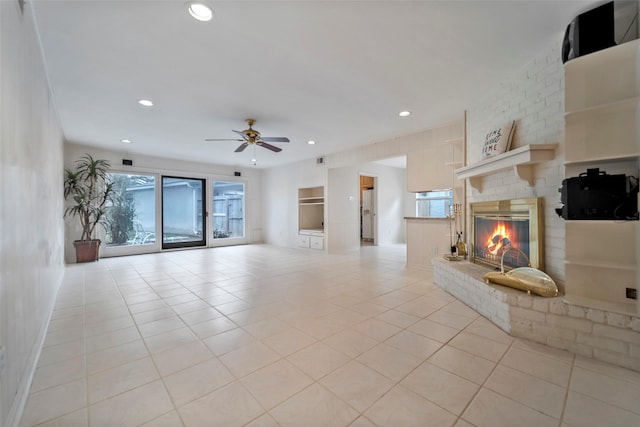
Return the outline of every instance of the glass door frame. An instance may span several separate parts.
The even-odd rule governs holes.
[[[249,188],[247,180],[241,177],[231,176],[214,175],[209,177],[207,200],[208,213],[207,218],[209,224],[207,236],[208,243],[208,247],[217,247],[239,245],[248,244],[249,240],[249,219],[251,214],[247,209],[247,204]],[[243,184],[244,188],[243,206],[242,209],[243,211],[244,233],[243,237],[213,238],[214,222],[214,196],[213,194],[215,182],[235,182]]]
[[[99,232],[103,241],[100,248],[100,257],[111,257],[132,255],[145,254],[159,252],[161,249],[161,241],[156,238],[154,244],[137,245],[107,246],[104,242],[105,229],[100,228]],[[154,177],[155,187],[154,193],[155,201],[155,228],[154,232],[157,237],[160,230],[159,225],[161,218],[161,212],[159,208],[160,204],[160,180],[162,175],[157,172],[150,172],[144,169],[127,170],[121,169],[111,169],[108,173],[131,175],[145,175]]]
[[[160,227],[160,239],[155,239],[161,241],[162,250],[181,249],[196,247],[207,247],[208,231],[208,207],[207,190],[209,187],[209,182],[208,178],[188,176],[182,176],[171,174],[162,174],[160,177],[159,189],[160,193],[160,205],[158,210],[161,218]],[[202,223],[202,237],[200,240],[173,242],[165,243],[164,238],[164,226],[165,222],[164,213],[164,178],[170,178],[200,181],[202,184],[202,209],[201,213]]]

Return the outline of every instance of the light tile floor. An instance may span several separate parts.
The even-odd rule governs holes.
[[[60,290],[21,425],[26,426],[260,426],[562,426],[640,426],[640,374],[512,337],[431,283],[431,272],[405,269],[405,247],[362,247],[359,254],[329,255],[312,251],[253,245],[103,259],[96,263],[69,266]]]

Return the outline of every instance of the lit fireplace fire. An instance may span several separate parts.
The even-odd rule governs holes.
[[[499,224],[493,231],[490,236],[487,240],[487,249],[492,255],[497,255],[500,250],[507,247],[511,245],[510,232],[505,226],[504,224]]]
[[[501,259],[504,252],[511,247],[523,250],[527,254],[529,251],[528,232],[529,221],[525,219],[515,218],[500,218],[480,216],[475,219],[476,242],[474,253],[475,257],[494,265],[499,265]],[[505,264],[511,267],[528,265],[525,260],[518,251],[513,252],[508,252],[505,256]]]

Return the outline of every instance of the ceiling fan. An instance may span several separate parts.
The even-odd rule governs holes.
[[[205,139],[205,141],[239,141],[243,143],[234,152],[242,152],[249,145],[254,145],[262,147],[275,152],[280,152],[281,148],[269,144],[268,142],[283,142],[287,143],[291,141],[285,137],[262,137],[260,133],[252,128],[255,121],[254,119],[246,119],[247,124],[250,125],[248,129],[242,131],[232,130],[243,138],[241,139]]]

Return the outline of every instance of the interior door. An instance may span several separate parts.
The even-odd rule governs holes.
[[[162,181],[162,249],[201,246],[206,246],[206,224],[204,220],[206,216],[205,207],[205,179],[163,176]]]
[[[373,209],[374,203],[373,199],[374,195],[374,190],[364,190],[362,194],[362,238],[366,240],[373,240]]]

